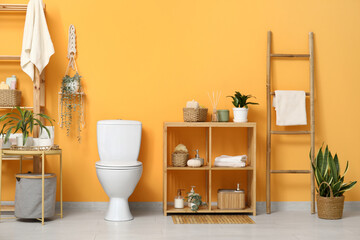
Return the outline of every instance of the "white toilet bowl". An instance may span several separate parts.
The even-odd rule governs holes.
[[[141,176],[142,172],[142,166],[141,162],[136,162],[135,161],[136,165],[130,166],[126,166],[122,165],[114,166],[105,165],[100,162],[96,162],[96,170],[98,178],[104,190],[110,199],[108,209],[104,220],[113,221],[128,221],[133,219],[132,215],[129,208],[128,199],[133,192]]]
[[[142,163],[137,160],[139,155],[141,140],[141,136],[142,126],[141,122],[136,121],[118,120],[103,120],[97,122],[97,135],[98,149],[100,160],[96,164],[96,170],[98,178],[105,192],[110,199],[108,209],[104,220],[113,221],[128,221],[133,219],[128,203],[128,199],[133,192],[140,179],[142,172]]]

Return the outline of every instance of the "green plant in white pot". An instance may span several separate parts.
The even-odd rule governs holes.
[[[40,113],[36,114],[29,110],[24,110],[16,106],[17,112],[12,112],[4,114],[5,115],[0,116],[0,122],[4,122],[0,132],[4,137],[4,143],[7,143],[9,140],[10,134],[20,131],[22,132],[22,140],[19,144],[23,146],[28,146],[32,144],[27,141],[30,135],[33,131],[34,126],[38,126],[46,131],[50,138],[50,132],[37,117],[41,117],[47,120],[52,124],[53,119],[44,114]]]
[[[357,181],[347,182],[349,183],[344,183],[344,177],[348,169],[349,163],[347,162],[344,172],[342,176],[340,174],[340,166],[338,156],[336,153],[334,158],[326,145],[325,151],[323,152],[321,147],[312,165],[317,185],[317,201],[318,217],[325,219],[338,219],[342,218],[343,209],[344,203],[344,198],[343,194],[354,187]]]
[[[248,99],[255,97],[251,95],[244,95],[237,91],[236,90],[234,96],[228,96],[226,97],[230,97],[234,100],[232,102],[235,108],[233,108],[234,117],[233,121],[236,122],[246,122],[249,120],[247,119],[248,113],[248,105],[258,105],[258,103],[252,102],[248,102]]]

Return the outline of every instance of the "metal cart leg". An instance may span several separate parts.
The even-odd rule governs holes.
[[[1,194],[1,190],[2,190],[1,186],[2,180],[1,182],[2,178],[2,149],[0,152],[0,220],[1,218],[1,201],[2,203],[1,199],[2,195]]]
[[[45,155],[44,157],[44,152],[42,152],[42,217],[41,221],[43,226],[44,224],[44,178],[45,168],[44,161]]]
[[[62,219],[63,217],[63,196],[62,181],[62,151],[60,154],[60,204],[61,213],[60,215]]]

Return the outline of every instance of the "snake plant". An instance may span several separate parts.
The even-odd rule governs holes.
[[[344,177],[348,169],[349,164],[347,160],[346,166],[344,172],[342,176],[340,174],[340,166],[338,156],[339,155],[335,154],[334,158],[329,150],[328,146],[326,146],[324,153],[321,146],[318,153],[312,164],[311,164],[313,169],[318,188],[316,189],[320,196],[325,197],[330,197],[330,191],[329,186],[330,186],[333,192],[334,197],[339,197],[343,195],[345,191],[347,191],[353,188],[358,181],[347,182],[349,183],[344,183]],[[325,182],[329,184],[321,184]]]
[[[234,100],[232,102],[235,107],[238,108],[248,108],[248,105],[258,105],[258,103],[252,102],[247,102],[248,99],[253,97],[255,98],[254,96],[250,95],[246,95],[239,93],[241,92],[236,91],[235,92],[234,96],[228,96],[226,97],[230,97]]]
[[[53,119],[44,114],[36,113],[36,114],[29,110],[23,110],[19,107],[16,108],[18,112],[10,112],[0,116],[0,122],[4,122],[0,132],[4,137],[4,143],[7,143],[12,132],[15,133],[20,130],[21,130],[23,137],[23,144],[25,145],[26,140],[30,133],[32,133],[34,126],[38,126],[42,129],[45,129],[50,138],[50,132],[37,117],[41,117],[47,120],[52,124]]]

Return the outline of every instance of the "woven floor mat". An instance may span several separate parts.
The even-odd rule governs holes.
[[[174,224],[253,224],[255,223],[249,216],[245,215],[173,215],[172,217]]]

